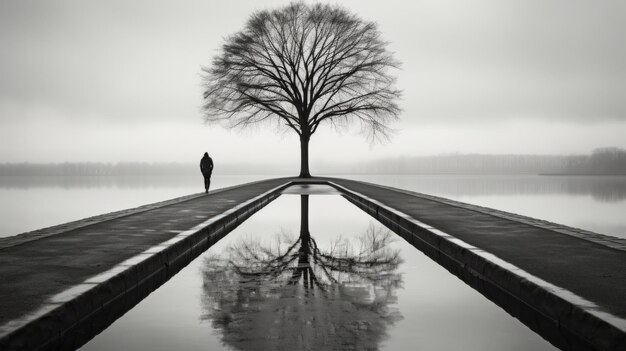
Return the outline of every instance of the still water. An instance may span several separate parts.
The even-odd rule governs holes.
[[[626,176],[569,176],[497,175],[337,175],[342,177],[362,180],[453,199],[542,219],[605,234],[626,238]],[[100,214],[199,192],[203,190],[202,177],[184,176],[157,176],[151,177],[127,176],[123,177],[0,177],[0,237],[7,236]],[[266,175],[234,176],[214,175],[212,182],[213,189],[271,177]]]
[[[196,259],[170,280],[82,348],[86,350],[335,350],[552,350],[552,346],[529,329],[339,195],[301,195],[294,191],[288,192],[269,204]]]

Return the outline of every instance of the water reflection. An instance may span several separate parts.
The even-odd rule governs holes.
[[[396,301],[395,290],[402,285],[402,276],[396,271],[402,261],[398,252],[387,247],[394,235],[380,225],[372,225],[356,240],[338,239],[326,248],[319,247],[309,230],[309,195],[301,195],[300,233],[295,239],[287,233],[278,233],[271,244],[262,243],[259,239],[244,239],[230,246],[223,255],[205,257],[203,269],[203,319],[209,319],[215,329],[220,331],[223,343],[238,350],[276,349],[300,350],[334,349],[376,350],[387,334],[387,327],[401,318],[400,312],[388,306]]]
[[[589,196],[600,202],[618,202],[626,200],[626,176],[547,176],[525,175],[339,175],[342,177],[362,180],[445,197],[508,195],[554,195]],[[23,189],[21,190],[48,188],[76,189],[109,188],[134,189],[139,188],[197,188],[199,175],[157,175],[149,176],[0,176],[0,189]],[[268,175],[216,175],[215,180],[226,185],[238,184],[273,177]]]

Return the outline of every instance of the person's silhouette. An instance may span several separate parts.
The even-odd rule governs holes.
[[[213,166],[213,161],[210,156],[209,158],[208,152],[205,152],[200,162],[200,169],[202,173],[204,178],[205,191],[207,194],[210,186],[210,179],[214,165]]]

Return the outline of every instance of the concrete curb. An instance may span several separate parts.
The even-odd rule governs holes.
[[[626,350],[626,320],[620,318],[603,311],[594,303],[536,277],[501,259],[433,227],[423,223],[403,213],[336,183],[327,182],[342,193],[344,197],[401,236],[415,247],[498,305],[556,346],[565,350]]]
[[[257,211],[279,196],[284,188],[293,184],[287,179],[284,183],[233,208],[213,217],[194,227],[117,265],[112,268],[49,298],[47,303],[34,312],[19,319],[11,321],[0,327],[0,350],[73,350],[83,345],[173,276],[190,262]],[[179,202],[186,201],[191,198],[185,198]]]

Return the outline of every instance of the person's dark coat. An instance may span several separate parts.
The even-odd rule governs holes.
[[[209,177],[211,176],[214,165],[213,164],[213,160],[209,157],[208,153],[205,153],[200,162],[200,168],[202,173],[204,177]]]

